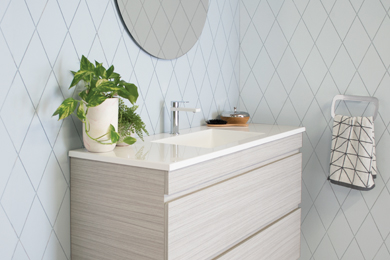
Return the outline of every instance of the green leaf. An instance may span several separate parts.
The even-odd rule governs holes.
[[[86,116],[84,108],[84,104],[80,103],[80,104],[77,110],[77,114],[76,114],[79,119],[84,122],[86,118]]]
[[[118,73],[112,72],[114,73],[111,73],[110,77],[107,79],[114,79],[114,83],[117,85],[119,83],[120,79],[120,75]]]
[[[108,81],[107,79],[99,79],[98,81],[97,79],[96,86],[97,87],[101,84],[105,82],[109,82]]]
[[[96,67],[94,71],[97,77],[104,78],[106,73],[106,69],[103,67],[102,63],[99,63],[95,61],[96,63]]]
[[[96,91],[101,92],[116,92],[122,89],[124,89],[120,86],[115,85],[115,83],[111,81],[106,81],[102,83],[96,86],[98,87],[94,90]]]
[[[83,91],[79,93],[79,95],[85,102],[87,99],[87,95],[88,89],[87,89],[83,90]]]
[[[86,71],[93,72],[95,68],[95,67],[83,54],[80,62],[80,71]]]
[[[110,76],[109,75],[109,79],[113,79],[120,78],[120,75],[118,73],[112,72]]]
[[[87,107],[94,107],[99,105],[104,102],[107,98],[107,97],[98,92],[94,91],[91,91],[88,95],[85,101],[87,102]]]
[[[57,120],[61,120],[67,117],[72,114],[76,107],[78,103],[78,101],[72,98],[67,98],[69,99],[65,99],[62,103],[53,114],[52,116],[59,115],[59,119]]]
[[[109,132],[110,138],[112,143],[115,143],[119,141],[120,137],[120,135],[115,131],[115,127],[111,124],[109,128]]]
[[[133,104],[137,101],[138,95],[139,97],[137,86],[133,85],[135,84],[124,82],[126,81],[120,81],[119,84],[124,86],[125,88],[118,91],[118,95],[119,95],[122,97],[127,99]]]
[[[130,145],[134,144],[137,140],[135,139],[137,138],[129,137],[131,136],[124,138],[123,141],[124,142]]]
[[[74,77],[69,88],[69,89],[78,84],[80,80],[84,79],[86,77],[92,73],[88,71],[81,71],[81,70],[77,72],[74,75]]]
[[[108,70],[106,72],[105,78],[108,79],[110,78],[114,70],[114,66],[112,66],[114,65],[110,66]],[[118,75],[119,77],[119,74]]]

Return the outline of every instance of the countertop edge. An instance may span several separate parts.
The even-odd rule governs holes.
[[[111,157],[99,156],[99,153],[94,153],[88,152],[84,149],[72,150],[68,153],[69,157],[109,163],[119,164],[128,166],[139,167],[158,170],[165,171],[173,171],[199,163],[217,158],[223,156],[236,152],[277,140],[291,136],[297,134],[305,132],[305,127],[300,127],[295,129],[284,132],[270,136],[246,143],[238,145],[217,151],[213,151],[207,154],[194,157],[177,162],[169,163],[162,163],[149,161],[147,162],[140,160],[130,160],[126,158],[115,157]]]

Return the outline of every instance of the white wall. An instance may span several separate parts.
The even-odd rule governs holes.
[[[64,99],[75,95],[74,90],[68,90],[72,77],[70,70],[78,70],[80,55],[85,55],[91,60],[97,60],[107,66],[113,64],[123,79],[134,83],[139,87],[140,97],[137,103],[140,107],[138,111],[145,122],[151,135],[169,130],[169,118],[168,107],[171,100],[188,100],[190,107],[201,107],[202,113],[181,115],[181,128],[201,125],[204,121],[238,104],[239,88],[239,0],[211,0],[207,22],[200,39],[187,55],[175,60],[162,60],[151,57],[137,47],[123,28],[118,17],[113,0],[0,0],[0,135],[2,139],[0,147],[0,254],[1,260],[16,259],[40,259],[57,260],[70,258],[69,210],[69,163],[67,155],[68,150],[82,147],[80,124],[74,117],[60,122],[50,116]]]
[[[240,108],[251,113],[253,123],[287,124],[306,127],[307,131],[304,135],[303,158],[302,247],[302,259],[330,260],[335,259],[355,260],[360,259],[390,259],[390,180],[390,161],[388,157],[390,144],[390,33],[389,1],[371,0],[352,1],[341,0],[242,0],[240,7]],[[334,185],[330,185],[327,180],[330,150],[332,122],[330,115],[331,99],[337,94],[376,96],[380,102],[379,115],[375,122],[377,147],[377,160],[380,173],[376,180],[376,187],[370,191],[358,191]],[[349,104],[341,104],[336,112],[341,114],[372,115],[372,107],[362,104]]]

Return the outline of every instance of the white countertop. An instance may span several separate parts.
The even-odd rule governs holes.
[[[118,164],[169,171],[175,170],[242,150],[273,141],[306,131],[304,127],[283,126],[277,125],[249,124],[249,127],[218,127],[217,130],[243,131],[263,133],[260,135],[213,148],[205,148],[159,143],[151,142],[153,141],[174,136],[168,133],[164,133],[146,137],[144,138],[145,142],[138,140],[134,145],[123,147],[116,147],[113,151],[105,153],[92,153],[84,149],[71,150],[68,155],[71,157]],[[181,136],[190,133],[212,129],[206,126],[192,128],[180,130]]]

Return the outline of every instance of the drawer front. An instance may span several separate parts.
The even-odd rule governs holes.
[[[208,259],[217,256],[286,214],[297,207],[301,200],[301,154],[297,154],[284,159],[246,173],[173,201],[166,203],[167,225],[167,249],[168,259]]]
[[[190,193],[194,191],[214,184],[238,175],[266,164],[278,159],[286,157],[290,154],[295,154],[302,145],[302,134],[297,134],[285,138],[274,141],[221,157],[177,170],[169,172],[167,178],[167,185],[165,194],[170,195],[178,193]],[[239,159],[240,158],[245,158],[245,160]],[[196,186],[195,190],[191,189]]]
[[[244,260],[294,260],[299,258],[300,254],[300,233],[301,213],[301,209],[298,209],[274,223],[255,235],[217,258],[219,260],[235,260],[239,259]]]

